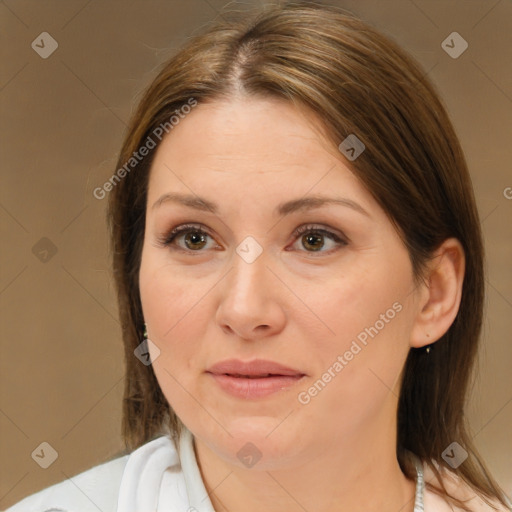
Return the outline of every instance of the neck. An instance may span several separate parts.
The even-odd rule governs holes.
[[[396,459],[396,424],[391,425],[386,429],[382,423],[373,431],[348,438],[341,436],[325,447],[324,452],[284,469],[270,470],[244,469],[221,458],[201,441],[195,439],[196,455],[205,485],[216,512],[259,512],[263,510],[270,512],[302,512],[306,511],[325,512],[380,512],[384,510],[394,510],[402,512],[413,512],[416,482],[405,478]]]

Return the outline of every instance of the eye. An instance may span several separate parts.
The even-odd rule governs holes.
[[[310,248],[312,249],[305,252],[332,252],[332,248],[327,250],[322,251],[325,245],[325,236],[332,242],[335,250],[337,246],[345,246],[349,243],[332,231],[324,228],[313,225],[304,225],[296,229],[294,233],[294,237],[299,237],[303,247]]]
[[[176,245],[175,243],[176,239],[184,238],[185,247],[178,245],[178,249],[186,251],[199,252],[206,244],[206,237],[210,236],[207,232],[203,230],[201,226],[193,224],[185,224],[177,227],[173,229],[160,241],[162,245],[167,246]]]

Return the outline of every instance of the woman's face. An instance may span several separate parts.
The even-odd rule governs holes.
[[[248,98],[199,105],[176,125],[158,148],[149,179],[146,226],[140,273],[140,292],[149,338],[160,352],[152,348],[154,372],[169,404],[194,435],[220,457],[241,467],[259,458],[260,467],[275,468],[299,463],[337,446],[355,446],[363,437],[376,444],[385,436],[393,443],[399,379],[409,348],[410,335],[420,305],[408,253],[382,209],[349,169],[347,160],[312,127],[312,115],[278,100]],[[170,231],[183,225],[192,225],[171,240]],[[200,207],[208,202],[215,205],[215,213]]]

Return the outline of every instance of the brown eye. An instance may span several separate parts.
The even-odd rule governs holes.
[[[348,242],[332,231],[312,225],[298,227],[294,234],[297,237],[302,236],[300,240],[301,246],[305,248],[307,252],[329,253],[336,249],[336,247],[348,245]],[[332,247],[327,247],[327,250],[322,250],[326,244],[325,239],[327,238],[331,243]]]
[[[202,233],[194,231],[189,231],[185,233],[184,240],[187,247],[194,250],[203,248],[206,244],[205,240],[205,236],[209,236]]]
[[[202,250],[207,244],[207,238],[211,236],[198,225],[182,225],[174,229],[161,240],[162,245],[167,246],[171,246],[173,245],[182,250],[192,252],[202,252]],[[183,239],[184,245],[175,243],[181,239]]]
[[[311,234],[307,234],[302,236],[302,242],[304,247],[310,247],[313,251],[317,251],[321,249],[324,245],[322,238],[325,235]]]

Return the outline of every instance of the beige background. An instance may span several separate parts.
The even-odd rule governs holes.
[[[2,356],[1,361],[0,424],[2,460],[0,476],[0,508],[4,509],[28,494],[94,466],[121,451],[120,428],[123,369],[121,340],[106,245],[105,200],[96,200],[91,192],[112,175],[126,122],[142,88],[154,77],[158,67],[181,43],[223,12],[225,0],[108,1],[90,0],[63,1],[7,0],[0,5],[2,30],[1,111],[2,186],[0,215],[2,252],[0,282]],[[384,31],[415,56],[438,87],[452,117],[470,165],[486,240],[488,261],[487,314],[480,374],[468,410],[477,445],[506,493],[512,493],[512,449],[509,435],[512,430],[511,342],[512,284],[510,235],[512,196],[512,108],[512,3],[508,0],[349,0],[335,2]],[[58,452],[58,459],[47,469],[39,468],[30,455],[45,440]],[[455,60],[440,47],[443,40],[456,30],[470,46]],[[47,32],[58,42],[58,49],[44,60],[30,46],[40,33]],[[259,2],[231,3],[225,8],[243,10]]]

